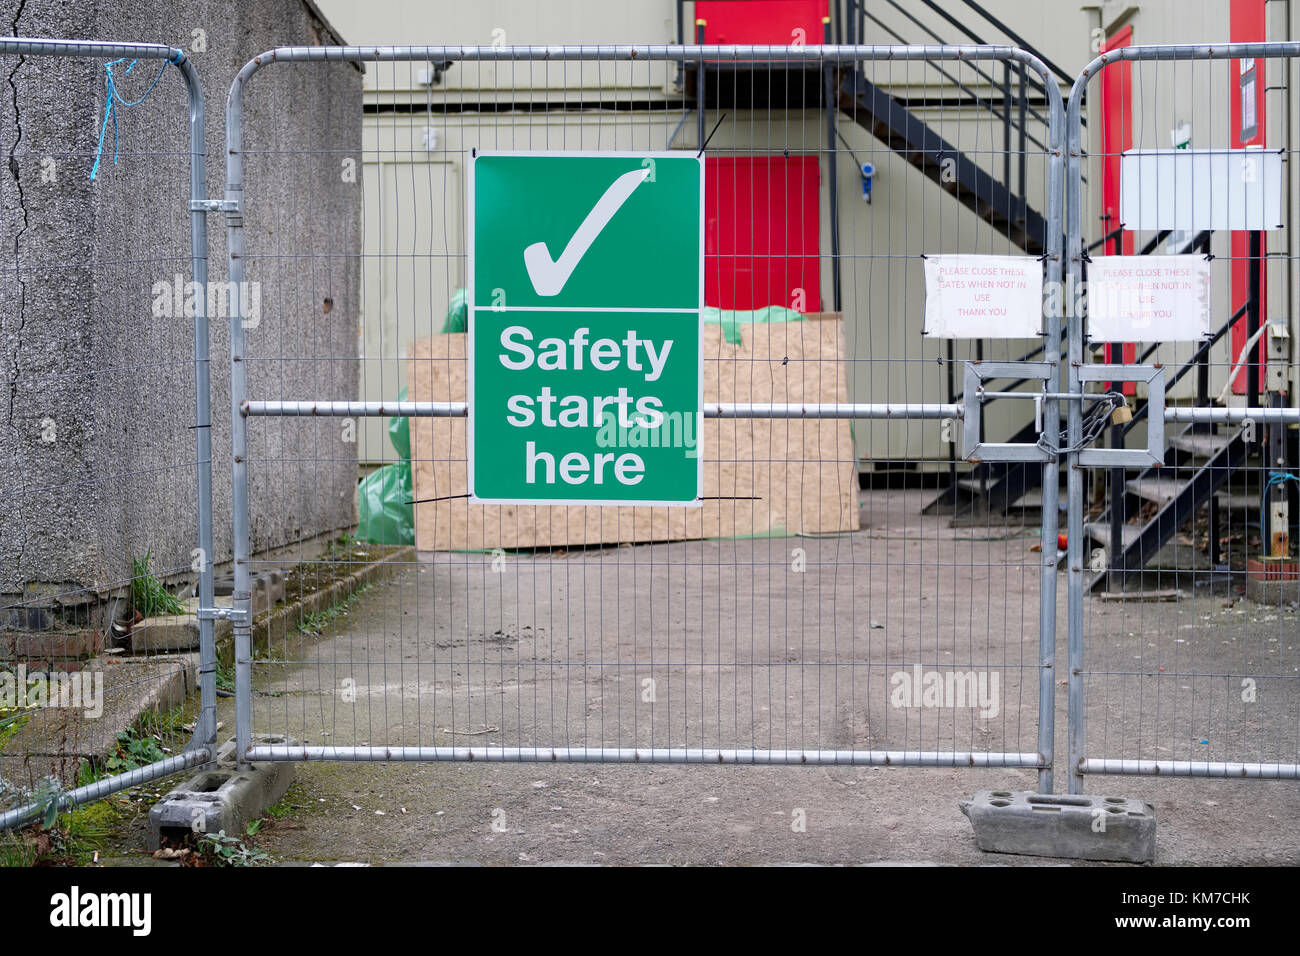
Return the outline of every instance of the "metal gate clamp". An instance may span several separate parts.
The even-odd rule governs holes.
[[[239,213],[238,201],[223,198],[221,199],[208,199],[190,200],[190,211]]]
[[[962,458],[968,462],[1005,461],[1047,462],[1055,460],[1055,451],[1044,447],[1042,441],[1030,443],[997,443],[985,441],[980,428],[980,411],[986,398],[1008,397],[1035,401],[1036,411],[1044,399],[1060,399],[1060,394],[1046,391],[1046,385],[1056,374],[1056,365],[1050,362],[1018,362],[966,362],[963,395]],[[1045,384],[1041,392],[992,392],[984,390],[984,382],[998,379],[1017,379],[1038,380]]]
[[[214,608],[199,608],[196,612],[197,620],[227,620],[237,625],[252,625],[252,615],[248,610],[229,607],[218,607]]]
[[[1147,444],[1145,449],[1121,449],[1100,448],[1078,449],[1077,462],[1082,467],[1161,467],[1164,462],[1165,386],[1164,368],[1160,365],[1093,364],[1083,366],[1077,371],[1080,388],[1091,382],[1135,382],[1147,384],[1148,415]]]

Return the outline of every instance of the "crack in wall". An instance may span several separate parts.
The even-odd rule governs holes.
[[[17,320],[9,386],[8,421],[13,434],[16,452],[22,441],[21,429],[15,420],[15,406],[21,367],[22,338],[25,327],[26,284],[21,273],[20,242],[31,224],[20,174],[20,168],[16,156],[23,134],[16,77],[26,60],[25,55],[19,55],[17,63],[8,76],[14,114],[14,122],[17,134],[8,156],[8,169],[14,180],[23,217],[22,227],[15,232],[13,246],[14,272],[18,295]],[[19,581],[26,548],[26,528],[19,521],[19,539],[15,568]],[[26,0],[21,0],[11,23],[10,36],[20,36],[19,23],[26,5]],[[21,483],[25,486],[25,469],[20,465],[18,470]]]

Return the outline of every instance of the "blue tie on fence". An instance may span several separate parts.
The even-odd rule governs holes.
[[[1265,515],[1269,489],[1276,484],[1283,484],[1288,481],[1300,482],[1300,476],[1286,472],[1274,471],[1269,474],[1261,494],[1261,508],[1260,513],[1261,519],[1260,523],[1261,539],[1266,545],[1268,536],[1268,526]]]
[[[114,144],[113,163],[117,164],[119,140],[119,132],[117,120],[117,106],[134,107],[143,102],[156,86],[171,59],[165,60],[158,73],[141,96],[133,101],[128,101],[119,96],[112,67],[123,62],[127,58],[121,58],[105,63],[106,107],[101,126],[95,160],[89,177],[91,181],[95,181],[103,149],[106,130],[111,119],[114,132]],[[131,71],[139,62],[138,58],[131,60],[122,75],[129,75]]]

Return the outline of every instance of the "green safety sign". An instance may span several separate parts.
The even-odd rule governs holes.
[[[473,153],[469,169],[469,462],[471,499],[481,503],[699,505],[702,490],[700,431],[702,419],[703,163],[690,153]]]

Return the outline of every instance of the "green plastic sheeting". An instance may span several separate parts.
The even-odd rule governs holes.
[[[724,340],[729,344],[737,346],[741,345],[741,325],[748,324],[803,321],[804,317],[800,312],[779,306],[770,306],[761,309],[749,311],[733,310],[721,310],[707,306],[703,311],[703,323],[708,324],[717,324],[723,327]]]
[[[746,311],[740,310],[723,310],[707,306],[703,311],[704,324],[722,325],[725,342],[732,345],[742,345],[741,326],[745,324],[801,321],[805,318],[800,312],[779,306],[771,306],[760,309]],[[441,333],[467,332],[468,314],[468,298],[466,289],[458,288],[451,297]]]
[[[410,457],[409,421],[406,417],[391,417],[388,424],[389,436],[400,460],[382,467],[363,478],[358,486],[358,540],[387,545],[414,545],[413,484]],[[399,402],[407,399],[407,390],[404,386],[398,397]]]
[[[468,332],[468,297],[466,288],[457,288],[451,296],[442,331],[443,334]]]

